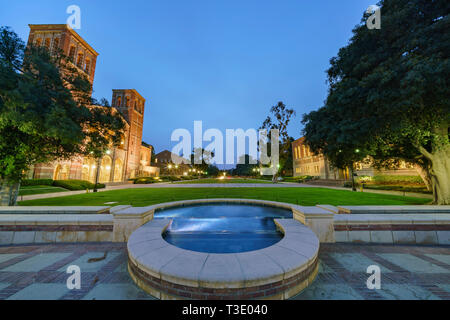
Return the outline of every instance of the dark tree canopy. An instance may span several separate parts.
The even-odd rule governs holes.
[[[260,167],[259,166],[258,164],[251,164],[256,162],[250,155],[246,154],[241,156],[240,155],[240,159],[239,164],[237,164],[235,169],[232,170],[232,175],[239,176],[255,176],[256,174],[254,170]]]
[[[449,137],[450,115],[449,95],[450,53],[450,22],[449,18],[450,2],[446,0],[384,0],[378,4],[381,8],[381,29],[369,30],[366,26],[367,14],[363,18],[361,23],[354,28],[352,37],[348,45],[340,50],[337,56],[331,59],[331,66],[328,72],[329,94],[324,107],[303,117],[305,136],[312,150],[322,152],[337,166],[348,165],[368,155],[372,156],[379,165],[392,164],[394,159],[402,159],[415,163],[427,172],[433,187],[436,204],[450,204],[450,148]],[[355,149],[360,151],[356,156]]]

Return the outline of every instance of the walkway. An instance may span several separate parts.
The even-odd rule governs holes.
[[[381,245],[330,244],[326,245],[322,244],[320,255],[321,263],[320,272],[314,283],[294,299],[358,299],[438,299],[450,300],[450,247],[395,246]],[[15,246],[0,247],[0,299],[34,299],[67,300],[154,299],[138,288],[128,276],[126,265],[126,244],[101,243],[103,244],[86,244]],[[68,275],[65,271],[69,265],[77,265],[82,269],[81,290],[69,290],[66,286]],[[369,265],[377,265],[381,267],[381,290],[368,290],[365,284],[369,276],[365,271]],[[95,258],[103,258],[106,251],[106,259],[99,261]]]

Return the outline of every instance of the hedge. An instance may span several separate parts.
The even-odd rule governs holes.
[[[87,181],[79,180],[58,180],[53,182],[53,186],[61,187],[72,191],[94,189],[95,185],[92,183]],[[97,189],[101,189],[105,188],[105,184],[97,184]]]
[[[54,181],[51,179],[34,179],[32,180],[22,180],[21,182],[21,186],[31,186],[44,185],[53,186]]]
[[[63,180],[41,179],[35,179],[31,180],[22,180],[21,186],[32,186],[45,185],[59,187],[73,191],[92,189],[94,189],[94,184],[88,181],[80,180]],[[97,184],[97,189],[102,189],[106,187],[105,184]]]
[[[298,176],[296,177],[283,177],[283,181],[286,182],[291,182],[302,183],[307,182],[316,179],[318,179],[312,176]]]
[[[141,178],[137,178],[133,179],[133,183],[136,184],[152,184],[160,181],[157,178],[153,177],[139,177]]]
[[[372,178],[372,182],[376,184],[403,184],[401,185],[410,184],[419,184],[423,185],[424,183],[421,177],[419,176],[406,176],[392,175],[394,176],[386,175],[379,175]]]

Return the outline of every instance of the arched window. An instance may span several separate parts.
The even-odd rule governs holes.
[[[122,101],[120,95],[118,98],[117,96],[117,101],[116,106],[119,107],[121,106]]]
[[[115,163],[114,174],[114,182],[120,182],[122,181],[123,169],[123,163],[121,159],[116,159]]]
[[[83,63],[84,55],[81,51],[79,54],[78,52],[77,65],[80,69],[82,69]]]
[[[101,183],[110,182],[111,171],[112,161],[111,157],[107,156],[106,156],[101,160],[100,175],[99,180]]]
[[[42,42],[42,39],[41,38],[37,38],[36,42],[36,46],[38,47],[41,46]]]
[[[130,98],[128,97],[126,97],[126,107],[130,107]]]
[[[44,44],[45,42],[45,47],[49,50],[50,49],[50,45],[51,39],[50,38],[46,38]]]
[[[86,59],[85,67],[84,71],[88,74],[89,74],[90,68],[90,59]]]
[[[71,46],[69,52],[69,56],[72,60],[73,62],[75,58],[75,53],[76,49],[75,46]]]
[[[55,38],[53,41],[53,52],[56,53],[59,48],[59,38]]]

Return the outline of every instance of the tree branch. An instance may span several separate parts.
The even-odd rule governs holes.
[[[424,157],[431,161],[433,159],[433,155],[429,152],[422,146],[418,145],[420,146],[417,146],[418,149],[421,154],[423,154]]]

